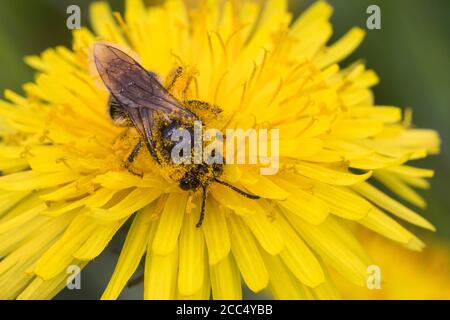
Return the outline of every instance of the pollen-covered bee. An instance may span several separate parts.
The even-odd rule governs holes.
[[[194,129],[194,122],[200,120],[199,116],[187,107],[193,104],[197,106],[208,106],[208,104],[198,101],[192,101],[180,102],[161,84],[155,74],[146,70],[134,59],[114,46],[103,43],[97,43],[94,47],[94,60],[95,66],[102,80],[110,93],[109,108],[109,115],[117,125],[135,128],[139,134],[140,140],[131,152],[124,164],[127,170],[136,158],[142,147],[146,148],[156,162],[170,171],[172,179],[178,182],[181,189],[187,191],[193,191],[202,190],[202,199],[201,212],[197,227],[202,225],[204,215],[207,187],[215,182],[226,186],[246,197],[257,200],[259,196],[249,194],[219,179],[223,172],[223,164],[205,164],[174,164],[171,157],[171,153],[174,143],[171,138],[174,132],[181,128],[192,133]]]

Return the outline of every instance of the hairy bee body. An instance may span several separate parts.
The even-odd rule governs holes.
[[[177,164],[173,164],[172,151],[175,146],[176,142],[173,141],[172,136],[180,129],[185,130],[190,133],[191,141],[191,154],[194,154],[194,127],[193,123],[186,122],[184,123],[177,120],[170,122],[162,122],[162,124],[155,123],[155,129],[156,151],[155,160],[162,165],[169,174],[171,179],[177,181],[181,189],[185,191],[197,191],[201,186],[205,187],[212,183],[222,175],[223,171],[223,164],[209,164],[203,163],[199,164],[195,164],[193,160],[187,164],[183,163]]]

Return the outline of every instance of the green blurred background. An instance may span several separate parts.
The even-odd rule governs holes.
[[[365,28],[367,16],[366,10],[369,5],[376,4],[382,9],[382,30],[367,31],[367,36],[363,44],[345,63],[358,59],[364,59],[369,67],[375,69],[381,78],[381,82],[375,89],[377,103],[412,108],[415,126],[438,130],[442,138],[442,150],[441,155],[417,162],[418,165],[436,169],[436,175],[432,182],[432,189],[420,193],[427,199],[429,206],[426,210],[417,210],[437,226],[438,232],[432,236],[450,240],[450,218],[449,214],[450,202],[450,152],[448,148],[450,117],[450,22],[448,16],[450,9],[450,0],[328,0],[336,9],[332,19],[335,30],[333,41],[355,25]],[[88,16],[89,0],[0,0],[0,91],[9,88],[20,92],[22,84],[33,79],[33,71],[23,63],[22,56],[37,54],[49,47],[60,45],[70,46],[71,40],[70,32],[66,28],[66,8],[73,3],[79,5],[83,15],[82,24],[89,26]],[[83,273],[83,288],[82,292],[65,291],[58,298],[98,298],[113,270],[117,256],[113,251],[115,247],[120,248],[123,236],[119,236],[115,238],[110,250],[97,259],[96,266],[87,268]],[[313,1],[291,0],[292,11],[298,13]],[[121,298],[141,298],[142,286],[125,291]],[[123,11],[123,2],[119,0],[110,0],[112,8],[119,11]],[[148,3],[161,1],[147,1]]]

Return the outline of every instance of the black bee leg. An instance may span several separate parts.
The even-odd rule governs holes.
[[[184,100],[186,100],[186,96],[187,98],[189,88],[190,88],[193,77],[189,77],[186,82],[185,86],[182,92],[183,101]]]
[[[173,70],[171,75],[170,75],[166,81],[166,88],[169,92],[174,87],[176,83],[182,75],[184,71],[183,67],[180,66]]]
[[[179,66],[173,70],[167,77],[165,83],[165,88],[171,93],[178,97],[182,101],[186,100],[187,95],[193,81],[195,77],[193,71],[188,67]]]
[[[260,197],[256,195],[250,194],[231,185],[223,181],[216,179],[215,178],[215,182],[216,182],[229,188],[245,197],[250,198],[248,199],[256,200],[260,199]]]
[[[142,173],[138,173],[134,172],[131,168],[131,165],[135,160],[141,149],[143,145],[143,141],[139,141],[136,145],[131,153],[128,157],[124,164],[124,168],[128,170],[131,173],[138,176],[142,177],[143,175]]]
[[[205,210],[206,196],[207,196],[205,187],[203,185],[202,187],[203,191],[202,196],[202,200],[200,216],[198,223],[196,225],[197,228],[201,227],[202,224],[204,219],[205,214]]]

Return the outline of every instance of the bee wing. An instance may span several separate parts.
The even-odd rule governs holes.
[[[154,121],[154,113],[158,112],[167,117],[191,118],[197,119],[196,115],[181,105],[159,82],[155,74],[147,71],[136,61],[131,57],[122,51],[110,45],[103,43],[97,43],[94,47],[94,60],[98,73],[111,94],[129,116],[135,127],[146,140],[151,143],[151,131]]]

